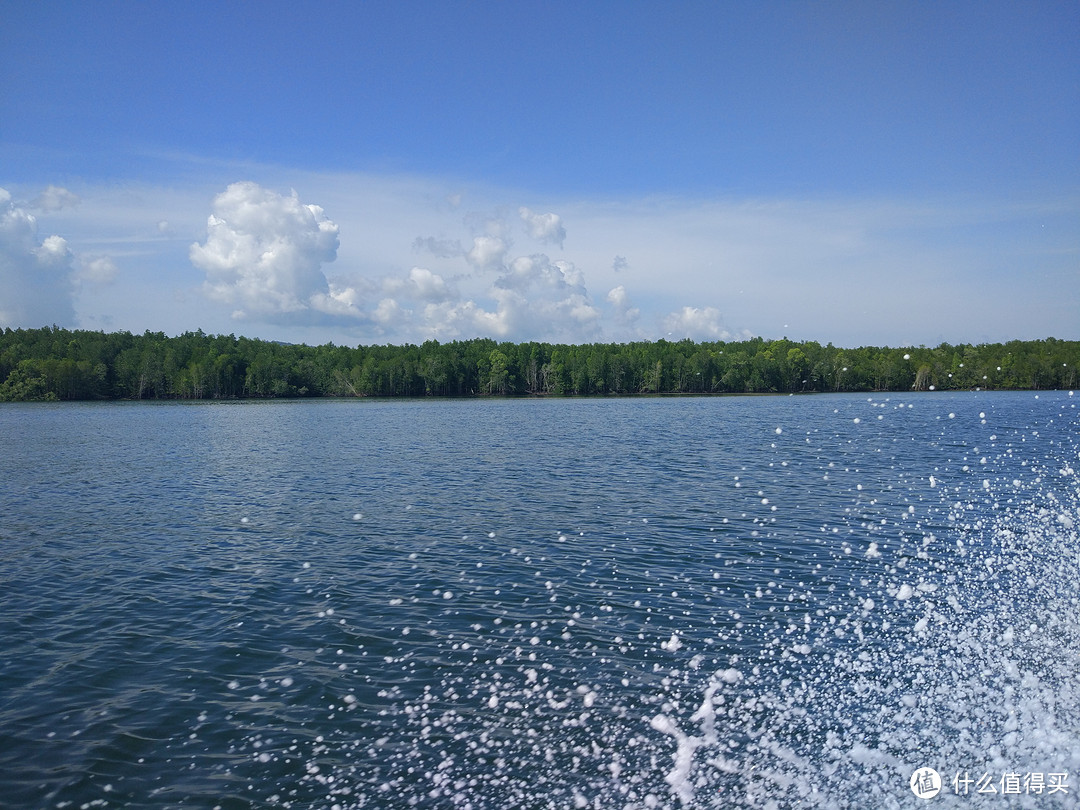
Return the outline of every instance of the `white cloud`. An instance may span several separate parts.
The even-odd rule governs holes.
[[[422,322],[419,326],[422,337],[443,340],[474,337],[480,335],[503,339],[508,337],[510,331],[505,311],[490,312],[472,300],[461,302],[446,302],[428,305],[424,308]]]
[[[80,198],[66,188],[50,185],[35,199],[33,204],[34,208],[47,212],[59,211],[65,208],[78,206]]]
[[[497,305],[495,314],[503,335],[519,340],[535,339],[566,342],[594,339],[601,335],[601,312],[593,304],[585,285],[584,274],[572,262],[561,260],[553,262],[544,253],[514,259],[505,273],[498,278],[489,293]]]
[[[52,235],[39,242],[37,236],[37,219],[13,201],[10,194],[0,187],[0,326],[35,328],[50,325],[70,326],[74,324],[71,277],[73,256],[64,237]]]
[[[664,328],[676,339],[689,338],[696,341],[730,340],[732,335],[725,327],[721,313],[713,307],[699,308],[685,305],[680,311],[672,313],[664,319]]]
[[[557,244],[561,249],[566,238],[566,232],[559,215],[552,213],[535,213],[526,207],[521,207],[518,214],[525,223],[530,236],[539,241],[551,244]]]
[[[114,281],[118,273],[118,268],[110,256],[99,256],[94,258],[82,257],[79,267],[73,274],[73,280],[78,284],[107,284]]]
[[[33,251],[43,266],[58,268],[69,268],[72,256],[65,239],[55,234],[45,238],[40,246],[36,247]]]
[[[244,166],[264,187],[286,190],[272,205],[249,200],[253,235],[243,236],[240,219],[214,207],[224,233],[237,242],[233,251],[206,228],[207,203],[242,169],[229,166],[189,187],[75,186],[80,205],[49,213],[22,201],[13,206],[37,218],[13,265],[12,232],[5,233],[0,309],[11,310],[32,272],[49,287],[32,322],[70,322],[73,293],[79,325],[125,329],[234,331],[230,311],[247,313],[244,334],[288,341],[351,343],[418,342],[429,336],[569,341],[654,339],[665,335],[741,339],[749,333],[850,345],[1072,336],[1075,332],[1076,199],[1043,204],[1002,201],[819,199],[553,199],[542,208],[573,224],[573,250],[549,259],[520,216],[520,199],[503,188],[464,188],[456,210],[446,200],[459,190],[432,178],[310,173],[265,166]],[[340,246],[321,252],[303,247],[320,239],[311,200],[319,203],[340,230]],[[263,257],[278,235],[308,262],[311,275]],[[193,242],[221,264],[215,270],[193,264],[188,247]],[[12,189],[19,201],[36,199],[45,182],[32,190]],[[122,270],[111,284],[105,257]],[[228,306],[206,307],[211,291]],[[289,197],[289,187],[302,189],[302,202]],[[254,247],[243,262],[244,238]],[[65,243],[43,239],[55,232]]]
[[[456,291],[447,283],[443,277],[425,268],[413,267],[406,278],[390,278],[383,281],[383,288],[385,292],[418,301],[437,302],[452,300],[458,297]]]
[[[378,304],[373,314],[373,320],[385,327],[398,323],[405,319],[411,314],[402,308],[396,300],[389,298],[383,298]]]
[[[383,300],[373,318],[386,330],[406,340],[433,338],[444,340],[488,335],[499,339],[573,342],[600,336],[602,313],[593,304],[585,287],[583,273],[570,262],[551,260],[542,254],[514,258],[496,280],[484,290],[476,290],[467,300],[460,300],[456,290],[439,276],[421,268],[414,268],[407,279],[394,279],[384,282],[383,291],[393,292],[395,297]],[[422,303],[422,308],[408,309],[400,303],[409,300]]]
[[[598,324],[602,313],[583,295],[575,294],[560,302],[560,306],[565,307],[569,318],[577,324],[587,328]]]
[[[618,311],[625,311],[629,306],[628,297],[624,286],[620,285],[608,291],[607,299]]]
[[[487,235],[474,237],[473,246],[466,256],[469,263],[478,270],[486,270],[497,269],[501,267],[508,250],[508,244],[499,236]]]
[[[365,318],[361,310],[364,300],[362,293],[354,287],[336,280],[328,282],[328,292],[312,294],[310,301],[312,313],[328,316],[330,320],[337,318],[353,320]],[[311,320],[318,320],[316,316]]]
[[[634,327],[640,316],[640,309],[631,304],[628,293],[622,284],[610,290],[607,295],[607,300],[613,307],[616,323],[625,327]]]
[[[284,196],[251,182],[236,182],[214,198],[213,211],[207,220],[207,238],[204,244],[192,243],[189,253],[191,262],[206,273],[204,290],[211,299],[240,306],[237,312],[273,320],[276,316],[309,313],[348,314],[347,297],[342,290],[332,291],[321,267],[336,258],[339,242],[339,228],[318,205],[303,204],[294,190],[290,196]]]
[[[572,262],[561,260],[553,262],[543,253],[527,257],[523,256],[513,260],[508,269],[496,282],[496,286],[506,289],[526,290],[535,284],[555,289],[577,288],[584,293],[584,275]]]

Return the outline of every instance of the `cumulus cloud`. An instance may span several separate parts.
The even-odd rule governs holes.
[[[0,326],[21,327],[38,327],[53,324],[70,327],[74,321],[71,279],[73,256],[64,238],[53,234],[38,242],[36,218],[22,207],[16,204],[5,189],[0,188]]]
[[[727,340],[733,337],[724,325],[722,315],[716,308],[710,307],[701,308],[688,306],[684,306],[680,311],[672,313],[665,318],[664,327],[671,335],[680,339],[687,338],[697,341]]]
[[[608,291],[607,299],[617,310],[624,311],[628,308],[629,304],[627,292],[624,286],[620,285]]]
[[[582,271],[571,262],[561,260],[552,262],[544,253],[514,259],[492,287],[491,294],[497,305],[495,314],[504,334],[523,338],[529,335],[539,335],[544,339],[570,341],[599,336],[601,313],[593,304],[587,289]]]
[[[446,302],[429,304],[423,308],[419,329],[424,338],[447,339],[467,338],[481,335],[499,338],[507,338],[510,334],[510,325],[505,314],[498,311],[489,311],[473,300],[458,302]]]
[[[212,212],[207,221],[207,238],[204,244],[192,244],[189,253],[191,262],[206,273],[204,292],[214,300],[238,306],[235,315],[270,318],[308,313],[344,315],[351,311],[349,289],[331,286],[322,270],[324,264],[335,261],[339,244],[339,228],[318,205],[302,204],[295,190],[287,197],[252,182],[237,182],[214,198]]]
[[[537,254],[529,257],[524,256],[514,259],[506,272],[496,282],[496,287],[524,291],[534,284],[553,289],[577,288],[584,293],[584,275],[572,262],[561,260],[553,262],[544,254]]]
[[[33,202],[33,207],[42,211],[53,212],[69,207],[73,207],[79,205],[80,199],[77,195],[65,188],[52,185],[49,185]]]
[[[614,310],[616,323],[622,326],[634,326],[640,315],[640,309],[631,304],[628,293],[622,284],[609,291],[606,297]]]
[[[402,322],[408,318],[411,313],[403,309],[395,299],[385,298],[380,301],[373,313],[372,317],[375,322],[385,327]]]
[[[419,301],[440,302],[455,299],[457,295],[456,291],[447,283],[443,277],[425,268],[413,267],[406,278],[394,278],[386,279],[383,283],[383,289],[387,293]]]
[[[603,201],[556,199],[521,210],[529,200],[498,189],[475,189],[451,200],[453,189],[425,179],[299,173],[261,166],[259,180],[284,195],[274,206],[246,199],[252,217],[281,219],[244,230],[228,211],[213,209],[224,235],[204,231],[212,196],[187,183],[180,189],[79,185],[77,196],[44,182],[0,202],[0,309],[5,323],[41,325],[51,323],[105,324],[110,316],[116,328],[230,331],[229,311],[247,312],[251,321],[240,332],[274,339],[349,342],[417,342],[431,334],[472,338],[603,340],[655,339],[663,335],[742,338],[750,326],[756,333],[855,345],[864,341],[898,344],[986,339],[1037,325],[1047,333],[1067,333],[1076,321],[1069,280],[1074,280],[1076,201],[986,200],[959,207],[939,200],[798,199],[640,200]],[[303,247],[326,238],[307,203],[318,202],[340,230],[340,248],[320,253]],[[564,254],[541,240],[559,232],[535,217],[555,211],[574,229],[573,250]],[[314,271],[282,266],[270,246],[277,233]],[[193,277],[230,306],[207,308],[207,296],[185,295]],[[563,272],[528,255],[543,251],[572,262]],[[976,298],[963,312],[942,316],[945,305],[965,296]],[[904,318],[881,318],[880,300],[893,300]],[[196,240],[205,270],[192,267],[186,247]],[[928,287],[938,291],[928,300],[914,300]],[[301,200],[290,199],[289,182],[299,187]],[[412,274],[416,264],[432,273],[430,278]],[[1018,286],[1015,266],[1030,268]],[[172,237],[185,235],[179,257]]]
[[[556,244],[561,248],[566,238],[566,232],[559,215],[552,213],[535,213],[526,207],[520,207],[519,216],[526,225],[527,231],[532,238],[545,243]]]
[[[566,260],[553,261],[544,253],[516,256],[512,253],[511,227],[501,214],[494,216],[473,212],[465,215],[464,224],[473,229],[471,245],[446,236],[416,237],[412,249],[446,261],[436,263],[442,273],[414,267],[406,278],[386,279],[381,290],[395,302],[417,305],[410,309],[403,307],[396,313],[401,327],[418,331],[421,336],[442,339],[465,338],[486,335],[508,339],[543,339],[575,341],[601,335],[602,312],[592,303],[581,268]],[[517,212],[530,238],[544,243],[562,245],[566,234],[561,218],[555,213],[537,213],[526,207],[518,207]],[[485,290],[477,287],[483,273],[496,275]],[[455,274],[453,263],[463,262],[467,272]]]
[[[489,270],[501,268],[509,248],[503,237],[491,235],[475,236],[472,249],[466,254],[466,258],[470,265],[479,270]]]
[[[236,316],[284,327],[345,326],[362,340],[409,342],[489,336],[501,339],[581,343],[594,340],[629,340],[655,337],[664,331],[701,339],[720,339],[729,335],[717,309],[687,307],[666,317],[650,314],[645,328],[644,306],[663,306],[655,300],[640,299],[640,280],[653,266],[666,267],[668,258],[635,248],[632,271],[615,239],[580,257],[554,259],[544,253],[516,253],[513,232],[534,242],[562,245],[566,232],[560,215],[515,205],[454,215],[460,233],[447,221],[445,209],[420,231],[407,229],[394,235],[397,248],[424,254],[423,266],[400,265],[393,249],[375,256],[367,245],[344,245],[339,259],[339,227],[320,206],[249,183],[235,183],[214,198],[205,239],[189,248],[192,263],[205,272],[204,292],[209,298],[231,305]],[[367,209],[350,215],[346,198],[332,200],[335,212],[349,221],[371,224]],[[595,300],[586,281],[586,274],[606,282]],[[333,261],[347,263],[337,278],[323,271]],[[107,266],[101,265],[101,278],[107,277]]]
[[[72,278],[78,285],[97,284],[108,284],[115,280],[118,270],[113,260],[107,256],[100,256],[92,258],[82,258],[78,269],[74,271]]]
[[[567,261],[552,261],[545,254],[513,258],[485,291],[463,300],[457,288],[439,275],[423,268],[413,268],[406,278],[385,279],[381,290],[389,295],[382,299],[370,319],[387,333],[409,340],[432,338],[443,340],[481,336],[518,340],[536,339],[571,342],[600,335],[601,312],[592,302],[579,268]]]

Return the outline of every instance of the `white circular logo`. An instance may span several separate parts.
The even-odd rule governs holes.
[[[938,772],[932,768],[926,767],[916,769],[912,774],[909,783],[912,792],[921,799],[930,799],[938,795],[942,786],[941,778]]]

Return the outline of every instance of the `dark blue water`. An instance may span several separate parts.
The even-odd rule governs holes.
[[[202,404],[5,405],[0,410],[0,803],[3,807],[450,808],[918,807],[908,780],[915,768],[934,767],[944,778],[940,806],[1075,807],[1080,790],[1080,571],[1077,398],[1068,392],[761,398],[402,402],[341,401]],[[962,773],[995,780],[999,794],[959,793]]]

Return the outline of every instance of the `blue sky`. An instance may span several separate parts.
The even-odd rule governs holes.
[[[386,3],[0,2],[0,326],[223,332],[309,343],[395,343],[485,336],[513,340],[735,339],[755,334],[861,346],[1080,337],[1080,8],[1075,2]]]

